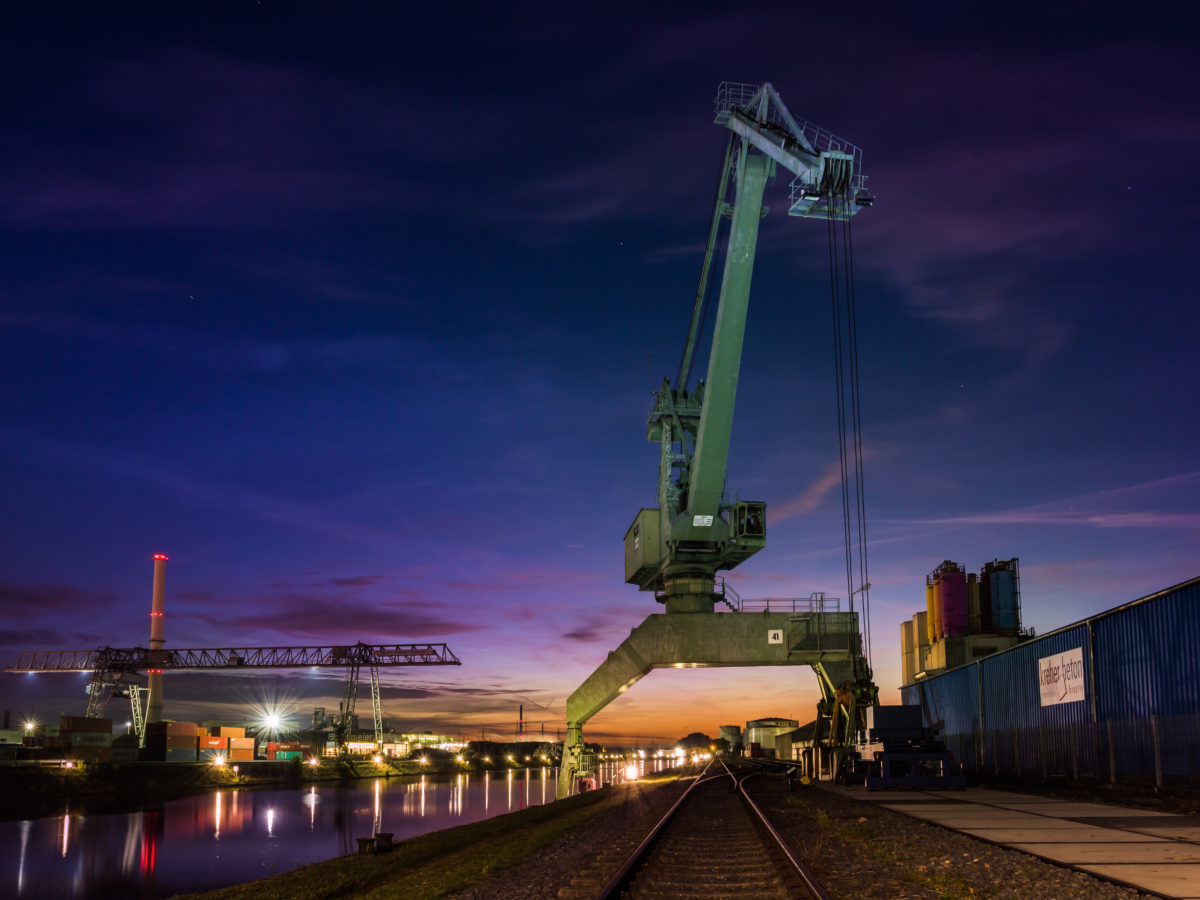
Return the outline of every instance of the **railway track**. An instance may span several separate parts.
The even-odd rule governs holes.
[[[617,873],[594,896],[599,900],[622,898],[774,898],[829,900],[827,896],[743,789],[743,782],[758,771],[733,771],[719,761],[720,768],[709,766],[627,858]]]

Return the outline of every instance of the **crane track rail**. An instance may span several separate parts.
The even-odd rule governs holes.
[[[599,900],[622,898],[791,898],[830,899],[742,787],[744,781],[759,771],[732,771],[721,762],[724,771],[711,774],[707,768],[625,861],[619,871],[594,896]]]

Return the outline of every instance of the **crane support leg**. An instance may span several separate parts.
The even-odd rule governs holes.
[[[370,668],[375,742],[377,751],[382,749],[382,721],[380,687],[378,666],[372,664]]]
[[[835,612],[798,615],[787,613],[720,614],[716,613],[660,614],[648,616],[567,700],[567,732],[559,778],[558,797],[568,796],[571,792],[584,748],[582,728],[588,720],[655,668],[786,666],[821,666],[826,678],[852,681],[862,648],[856,613]]]

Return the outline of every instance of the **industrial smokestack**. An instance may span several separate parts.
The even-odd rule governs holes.
[[[146,723],[158,722],[162,721],[162,675],[161,660],[164,647],[164,611],[166,554],[154,554],[154,569],[150,635],[150,662],[153,667],[148,669],[148,698],[146,716]]]

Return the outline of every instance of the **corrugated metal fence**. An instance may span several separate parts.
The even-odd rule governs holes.
[[[1200,781],[1200,581],[1200,577],[945,673],[902,687],[903,702],[922,705],[926,723],[939,729],[948,747],[968,771],[985,774],[1092,779],[1108,782],[1193,783]],[[1083,685],[1066,686],[1074,675]]]

